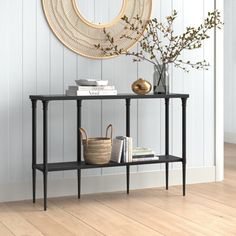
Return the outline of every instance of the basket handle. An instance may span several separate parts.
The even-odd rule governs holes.
[[[82,128],[79,128],[81,139],[83,139],[83,133],[85,136],[86,144],[88,141],[88,136],[86,130]]]
[[[107,126],[106,133],[106,138],[108,138],[108,134],[109,128],[111,130],[110,133],[110,137],[112,140],[113,132],[113,128],[112,124],[110,124]]]

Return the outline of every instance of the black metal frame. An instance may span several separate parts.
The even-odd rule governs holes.
[[[115,96],[79,96],[51,95],[47,96],[35,95],[31,95],[30,97],[32,104],[32,176],[33,198],[33,203],[35,203],[36,195],[36,170],[43,172],[44,192],[44,210],[47,210],[47,184],[48,172],[70,170],[77,170],[78,188],[78,198],[80,198],[81,192],[81,170],[84,169],[106,167],[126,166],[126,174],[127,194],[129,194],[130,182],[130,165],[139,165],[159,163],[165,163],[166,188],[168,191],[169,183],[169,163],[178,162],[182,162],[183,192],[184,197],[186,193],[186,103],[189,96],[188,94],[154,94],[148,95],[120,94]],[[165,155],[160,156],[159,160],[153,161],[122,163],[111,162],[104,165],[88,165],[83,162],[81,158],[81,141],[79,131],[80,126],[81,128],[81,109],[83,100],[124,99],[126,102],[126,136],[130,137],[130,109],[131,99],[149,99],[147,98],[160,99],[165,99]],[[53,163],[48,163],[48,105],[50,101],[56,101],[58,100],[75,100],[77,103],[77,161],[73,162]],[[169,154],[169,100],[175,98],[180,98],[182,102],[182,157],[177,157]],[[37,146],[37,101],[42,101],[43,107],[43,163],[37,164],[36,150]]]

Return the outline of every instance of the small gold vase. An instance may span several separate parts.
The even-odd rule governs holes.
[[[152,90],[152,85],[147,81],[141,78],[137,80],[132,84],[132,88],[133,92],[139,95],[144,95],[148,93]]]

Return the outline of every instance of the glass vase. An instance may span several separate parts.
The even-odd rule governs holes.
[[[168,65],[166,64],[165,64],[158,66],[159,65],[154,65],[153,82],[153,90],[154,94],[168,94],[169,92],[169,80]]]

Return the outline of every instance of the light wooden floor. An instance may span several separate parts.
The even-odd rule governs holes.
[[[187,195],[184,199],[181,195],[181,187],[171,187],[168,192],[163,189],[155,189],[132,191],[128,197],[125,193],[115,193],[84,196],[79,201],[75,197],[65,198],[50,199],[49,204],[49,208],[47,212],[42,212],[42,203],[40,200],[35,206],[29,201],[0,204],[0,236],[17,235],[50,235],[55,236],[84,235],[88,236],[93,235],[124,235],[128,236],[135,235],[169,235],[173,236],[182,235],[208,235],[212,236],[223,235],[236,235],[236,145],[226,144],[225,159],[225,181],[222,183],[216,183],[193,185],[188,186],[187,191]]]

